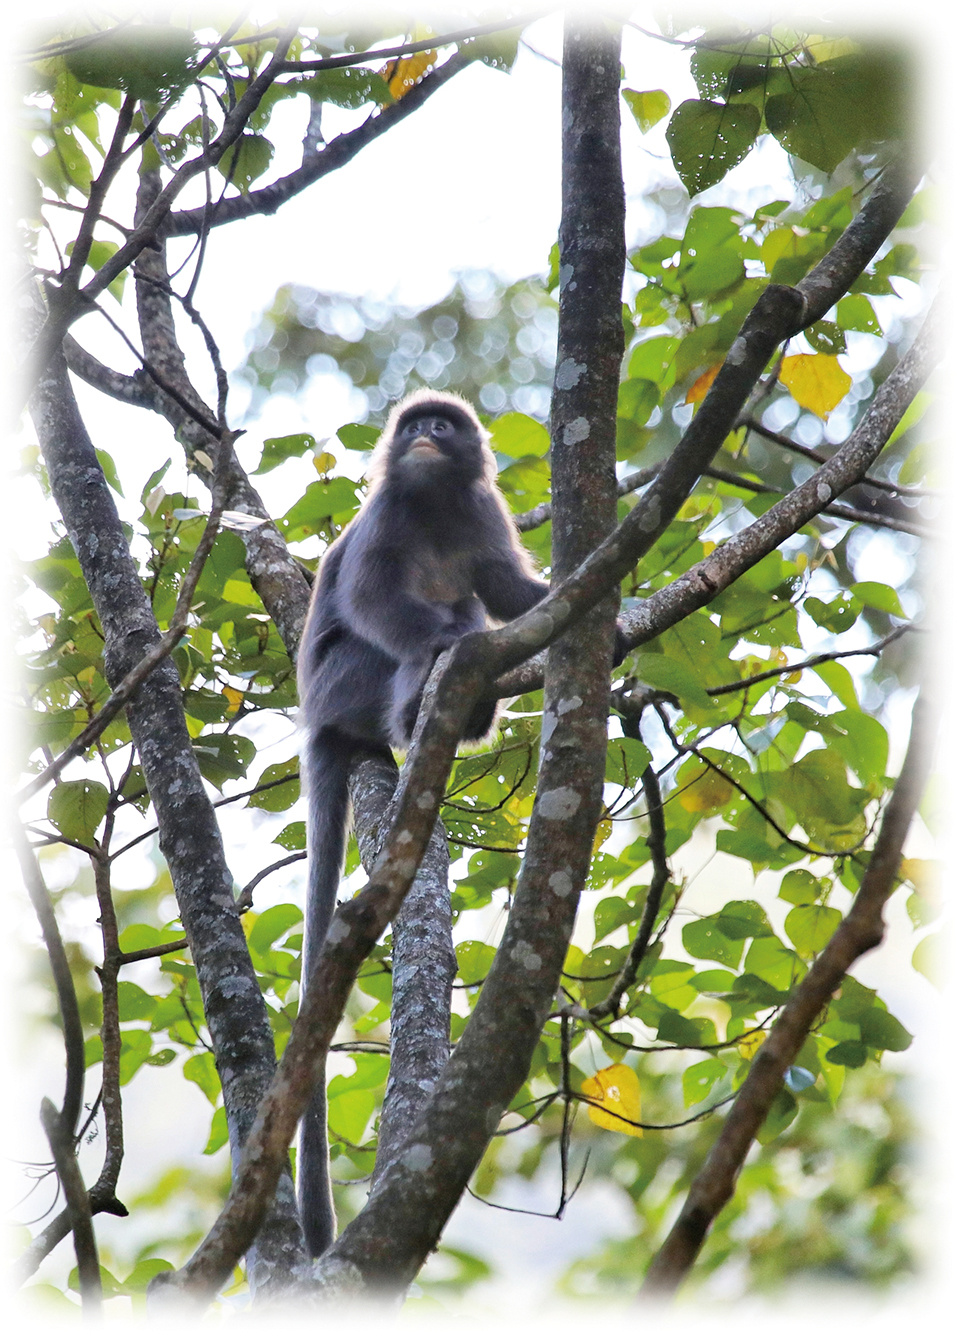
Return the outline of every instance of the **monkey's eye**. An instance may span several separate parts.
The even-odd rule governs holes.
[[[452,431],[452,426],[449,421],[442,419],[435,419],[433,425],[433,431],[436,436],[444,436]]]

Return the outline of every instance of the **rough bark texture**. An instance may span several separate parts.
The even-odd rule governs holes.
[[[527,850],[504,940],[464,1035],[408,1140],[362,1212],[333,1247],[325,1264],[332,1281],[363,1280],[365,1287],[397,1292],[411,1281],[436,1242],[510,1100],[522,1082],[556,988],[591,850],[602,798],[614,607],[609,598],[575,633],[552,647],[544,719],[542,771]],[[564,58],[564,223],[561,230],[561,267],[570,267],[561,318],[555,446],[554,574],[568,572],[615,523],[614,420],[622,340],[620,309],[624,251],[623,206],[619,152],[619,40],[603,29],[575,20],[568,22]]]
[[[268,511],[231,450],[231,460],[226,466],[224,508],[264,518],[264,526],[243,532],[247,571],[291,658],[295,658],[309,600],[309,585],[289,553],[282,535],[270,519]],[[172,387],[209,420],[217,419],[197,393],[188,377],[176,330],[164,252],[148,249],[139,257],[136,269],[138,314],[144,355]],[[197,450],[214,457],[219,443],[178,401],[151,382],[152,407],[169,421],[185,446],[196,474],[209,488],[213,485],[213,472],[196,457]],[[143,172],[138,195],[138,218],[147,214],[160,192],[159,172]],[[93,373],[88,360],[81,365],[89,373]]]
[[[233,883],[225,858],[213,807],[205,790],[185,724],[179,678],[169,659],[153,672],[126,712],[158,819],[161,849],[167,861],[197,972],[223,1090],[233,1155],[236,1160],[275,1065],[272,1034],[233,898]],[[116,685],[160,636],[153,612],[131,557],[117,513],[91,443],[78,412],[62,355],[56,354],[39,381],[30,406],[52,487],[94,601],[105,639],[105,675],[111,685]],[[265,1227],[250,1271],[252,1285],[289,1281],[302,1251],[289,1172],[278,1187],[276,1209]]]

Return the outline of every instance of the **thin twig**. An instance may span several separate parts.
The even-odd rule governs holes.
[[[877,656],[885,648],[904,634],[910,632],[920,633],[924,631],[913,624],[904,624],[894,629],[887,635],[876,643],[869,647],[820,654],[800,662],[761,672],[741,680],[723,685],[705,688],[704,692],[711,697],[740,691],[767,680],[792,675],[800,671],[845,658],[861,656]]]

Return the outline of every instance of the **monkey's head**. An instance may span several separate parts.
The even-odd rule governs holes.
[[[385,478],[406,483],[415,488],[467,485],[484,478],[492,481],[496,475],[495,459],[488,445],[488,436],[471,405],[461,397],[422,388],[408,396],[394,406],[374,453],[370,471],[371,480],[379,482]]]

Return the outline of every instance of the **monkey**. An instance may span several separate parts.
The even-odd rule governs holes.
[[[525,613],[549,592],[523,545],[496,479],[497,465],[487,435],[470,403],[457,396],[424,388],[394,406],[371,459],[370,490],[358,513],[326,552],[315,582],[297,659],[301,714],[306,736],[303,763],[308,804],[307,834],[308,868],[302,981],[305,985],[318,958],[333,913],[344,857],[348,815],[348,775],[357,748],[378,751],[410,744],[424,687],[436,657],[466,634]],[[298,1159],[298,1199],[308,1252],[319,1257],[334,1239],[335,1223],[329,1180],[325,1088],[321,1080],[301,1123]],[[464,740],[479,741],[493,728],[497,702],[480,701],[466,724]]]

